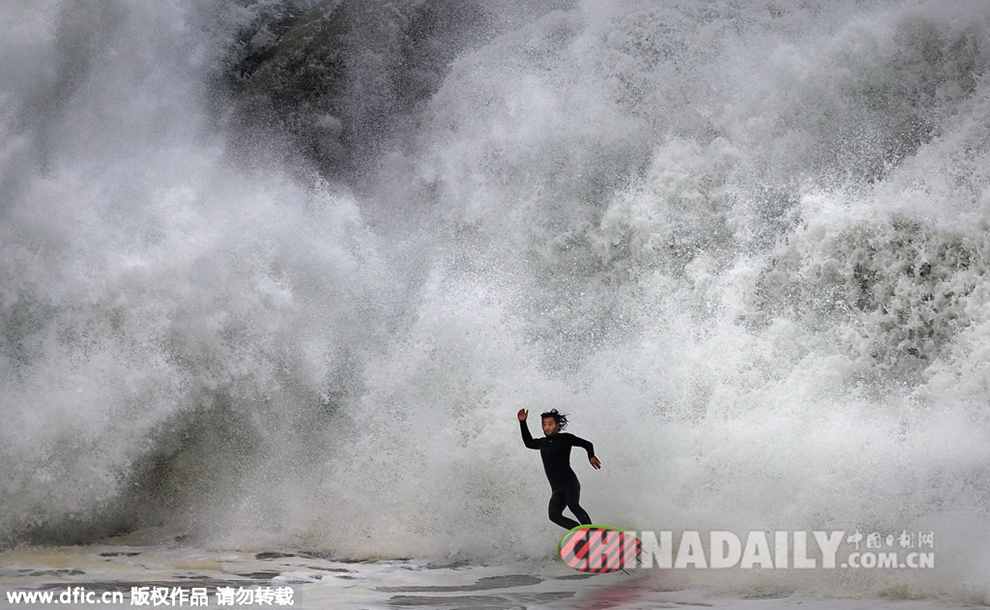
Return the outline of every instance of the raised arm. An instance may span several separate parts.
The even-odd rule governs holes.
[[[528,410],[520,409],[517,415],[519,421],[523,440],[526,447],[532,449],[540,449],[539,444],[532,437],[527,424],[526,419],[528,415]]]

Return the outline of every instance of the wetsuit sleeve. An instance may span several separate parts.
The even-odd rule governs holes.
[[[519,420],[521,431],[522,436],[525,446],[531,449],[540,449],[539,444],[534,440],[529,431],[527,422],[524,420]]]
[[[584,448],[587,452],[589,459],[595,456],[593,444],[589,441],[573,435],[571,435],[573,445],[578,446]]]

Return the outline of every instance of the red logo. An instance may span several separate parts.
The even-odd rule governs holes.
[[[636,568],[637,559],[641,551],[641,541],[633,535],[614,528],[592,525],[583,525],[572,529],[562,538],[558,550],[561,557],[567,565],[580,571],[594,573],[606,573],[628,568]]]

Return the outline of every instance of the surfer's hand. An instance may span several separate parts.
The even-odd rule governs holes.
[[[597,471],[597,469],[601,469],[601,465],[600,460],[595,456],[593,456],[589,458],[590,465],[591,464]]]
[[[520,409],[517,414],[517,417],[519,421],[526,421],[526,420],[528,416],[528,410],[524,409]]]

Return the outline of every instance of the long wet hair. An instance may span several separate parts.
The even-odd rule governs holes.
[[[558,431],[562,431],[568,424],[568,416],[565,414],[559,413],[557,409],[552,409],[549,411],[541,414],[541,418],[552,418],[556,421]]]

